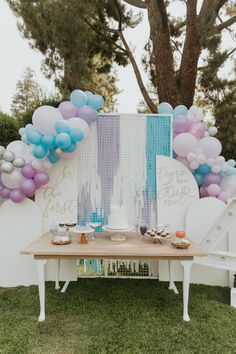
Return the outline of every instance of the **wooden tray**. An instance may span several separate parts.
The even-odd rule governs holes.
[[[190,243],[181,243],[183,244],[179,243],[174,243],[172,242],[171,244],[174,248],[179,249],[187,249],[190,245]]]

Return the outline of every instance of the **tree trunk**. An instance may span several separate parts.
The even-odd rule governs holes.
[[[174,107],[177,105],[182,103],[181,95],[178,88],[174,71],[174,65],[173,54],[170,40],[170,36],[168,24],[168,20],[166,10],[166,6],[163,0],[147,0],[146,2],[150,27],[150,37],[152,42],[154,62],[156,74],[156,85],[158,92],[159,102],[168,102]]]
[[[181,63],[178,79],[179,90],[180,90],[182,100],[182,104],[186,105],[189,108],[193,103],[195,89],[196,83],[198,62],[201,51],[201,43],[198,32],[197,23],[197,16],[196,12],[197,0],[188,0],[187,5],[186,35],[184,45]]]

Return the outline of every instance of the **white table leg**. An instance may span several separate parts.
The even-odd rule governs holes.
[[[56,262],[57,263],[56,266],[57,266],[56,273],[55,288],[56,289],[60,289],[59,279],[60,269],[60,259],[56,260]]]
[[[184,274],[183,275],[183,320],[186,321],[190,321],[190,319],[188,313],[188,306],[189,294],[190,276],[191,267],[193,263],[193,261],[181,261],[181,263],[183,267]]]
[[[68,286],[70,282],[68,279],[64,284],[63,288],[61,289],[61,293],[65,293]]]
[[[36,260],[35,260],[37,268],[38,276],[38,287],[39,291],[40,309],[40,313],[38,319],[40,321],[44,321],[45,319],[45,266],[47,262],[47,259],[38,259]]]
[[[168,289],[171,290],[173,290],[175,294],[179,294],[178,289],[177,289],[175,284],[172,278],[171,263],[171,262],[172,261],[168,260],[169,277],[169,285]]]

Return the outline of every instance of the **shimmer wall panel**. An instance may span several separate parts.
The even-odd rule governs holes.
[[[141,223],[157,224],[156,215],[157,204],[156,195],[156,155],[172,156],[172,148],[171,144],[172,138],[172,117],[167,115],[123,115],[101,115],[98,122],[92,126],[90,137],[81,145],[81,149],[78,155],[78,222],[81,224],[91,221],[100,221],[106,225],[110,209],[110,204],[124,204],[127,208],[130,225],[135,226]]]

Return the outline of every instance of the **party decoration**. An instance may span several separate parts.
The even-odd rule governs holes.
[[[183,157],[186,157],[190,151],[191,152],[192,152],[196,150],[197,146],[197,140],[192,134],[188,133],[182,133],[175,137],[175,138],[173,142],[173,150],[179,155]]]
[[[199,147],[203,149],[205,155],[209,158],[214,158],[220,155],[220,154],[222,150],[222,146],[220,142],[217,138],[211,137],[204,137],[203,139],[199,140],[198,145]]]
[[[65,101],[61,103],[60,104],[58,108],[58,109],[62,115],[65,120],[66,118],[66,120],[72,117],[75,117],[77,113],[77,108],[69,101]]]
[[[58,109],[51,106],[46,105],[38,108],[34,111],[32,119],[34,128],[36,128],[39,132],[43,134],[48,133],[56,133],[55,129],[54,127],[56,122],[63,119],[63,118],[61,114]]]
[[[173,114],[173,110],[172,106],[168,103],[167,102],[163,102],[158,106],[158,110],[157,110],[159,114]]]
[[[71,92],[70,99],[72,103],[73,103],[75,107],[80,108],[87,104],[88,100],[87,96],[86,95],[83,91],[79,90],[75,90]]]

